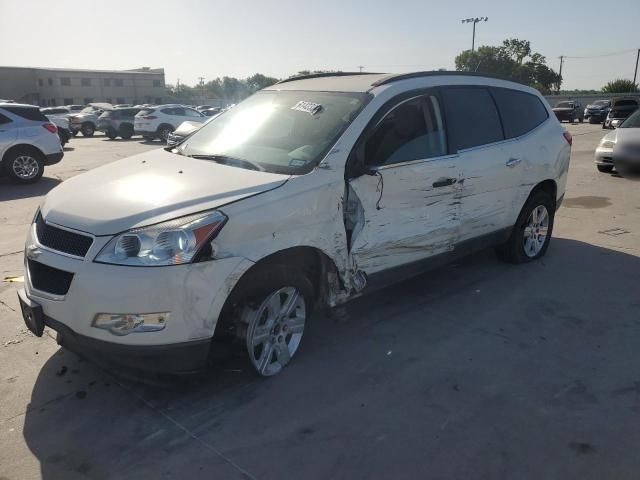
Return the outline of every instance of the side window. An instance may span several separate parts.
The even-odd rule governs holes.
[[[186,116],[193,117],[202,117],[202,115],[198,112],[194,110],[188,109],[183,110],[185,111]]]
[[[179,116],[185,116],[185,109],[180,107],[177,107],[173,109],[173,114]]]
[[[1,113],[0,114],[0,125],[1,125],[13,122],[13,121],[6,116]]]
[[[460,150],[497,142],[504,139],[500,119],[494,102],[487,89],[475,87],[449,87],[442,90],[449,134],[453,137],[456,146]]]
[[[168,115],[174,115],[176,114],[175,111],[177,109],[173,108],[165,108],[167,109],[162,109],[161,112]]]
[[[503,123],[506,138],[512,138],[520,136],[532,130],[545,121],[548,117],[548,112],[538,97],[524,92],[502,88],[492,88],[491,91],[497,104]]]
[[[429,95],[425,95],[402,102],[390,111],[386,115],[376,126],[365,146],[365,157],[367,165],[377,166],[382,165],[387,165],[445,155],[447,151],[447,145],[440,107],[437,97]]]

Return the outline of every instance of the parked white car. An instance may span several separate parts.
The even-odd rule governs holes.
[[[59,162],[63,157],[63,151],[58,134],[57,128],[36,106],[13,103],[0,103],[0,174],[6,174],[18,183],[33,183],[42,177],[45,165],[52,165]]]
[[[45,197],[26,239],[26,283],[19,295],[26,325],[39,336],[46,325],[58,331],[61,344],[92,359],[134,369],[182,373],[202,369],[210,353],[214,336],[239,341],[259,375],[273,375],[286,366],[299,349],[309,315],[319,306],[332,306],[482,248],[496,246],[502,258],[517,264],[542,258],[550,243],[555,213],[564,196],[572,141],[538,91],[520,84],[464,73],[438,72],[400,75],[369,74],[324,76],[280,82],[256,94],[195,132],[174,149],[159,149],[109,164],[65,181]]]
[[[167,104],[154,107],[144,108],[137,114],[134,120],[134,128],[135,134],[142,135],[146,140],[150,141],[158,138],[166,142],[169,135],[172,132],[184,121],[190,121],[200,123],[205,122],[208,118],[196,110],[191,108],[180,105]]]
[[[72,135],[70,127],[69,117],[71,113],[69,109],[65,107],[50,107],[48,108],[41,108],[40,110],[58,129],[58,136],[63,147],[69,142]]]

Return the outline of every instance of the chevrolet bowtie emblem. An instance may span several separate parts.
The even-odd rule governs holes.
[[[30,245],[26,247],[25,254],[28,259],[36,260],[42,253],[42,251],[35,245]]]

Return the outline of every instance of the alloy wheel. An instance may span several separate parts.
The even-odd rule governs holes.
[[[535,258],[540,252],[542,250],[547,239],[549,223],[549,214],[546,207],[543,205],[539,205],[533,209],[528,218],[524,229],[523,242],[524,251],[528,258]]]
[[[12,169],[15,175],[22,180],[31,180],[37,176],[40,170],[40,166],[37,160],[33,156],[22,154],[15,158],[12,164]]]
[[[287,365],[298,348],[303,334],[306,320],[306,306],[304,298],[300,291],[294,287],[283,287],[267,296],[261,304],[256,309],[245,307],[245,320],[248,326],[246,340],[246,344],[250,359],[255,369],[260,375],[269,376],[276,374]]]

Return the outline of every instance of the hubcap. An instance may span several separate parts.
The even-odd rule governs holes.
[[[245,314],[248,321],[247,339],[246,340],[248,353],[255,369],[263,376],[270,376],[276,374],[288,363],[298,348],[303,334],[306,318],[306,307],[304,298],[297,288],[291,287],[284,287],[270,294],[256,310],[247,307]]]
[[[547,239],[549,222],[549,215],[545,205],[540,205],[533,209],[533,210],[528,218],[524,231],[523,240],[524,253],[530,258],[532,258],[538,255],[542,249]]]
[[[12,167],[14,174],[19,178],[24,180],[28,180],[36,177],[39,171],[40,167],[36,159],[29,155],[20,155],[14,159]]]

